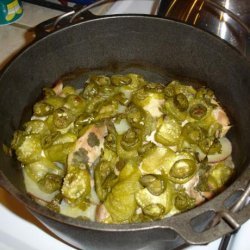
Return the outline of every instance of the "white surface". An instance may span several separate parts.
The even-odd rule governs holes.
[[[117,1],[107,12],[107,14],[118,14],[123,13],[127,14],[132,13],[140,14],[151,13],[153,6],[159,1],[145,0],[120,0],[122,1]]]
[[[28,212],[26,211],[25,207],[0,187],[0,202],[1,200],[0,209],[0,250],[47,250],[51,249],[56,250],[73,250],[73,248],[69,246],[57,239],[36,219]]]
[[[40,6],[38,7],[35,5],[24,2],[23,3],[23,8],[24,10],[23,15],[18,22],[19,24],[24,25],[29,27],[33,27],[38,24],[45,20],[49,19],[62,14],[65,13],[57,10],[50,9],[43,7]]]
[[[42,224],[26,211],[23,205],[10,196],[7,192],[0,188],[0,250],[45,250],[49,249],[58,250],[72,250],[74,249],[58,239],[58,238],[48,231]],[[27,35],[27,30],[24,26],[30,27],[51,17],[58,15],[59,12],[36,6],[33,5],[25,4],[24,15],[22,19],[17,23],[22,26],[14,25],[9,25],[0,28],[0,70],[4,61],[6,62],[11,54],[17,51],[21,47],[28,42]],[[153,2],[152,0],[126,0],[116,2],[106,14],[127,13],[150,13],[152,8],[156,8],[157,2]],[[239,233],[232,240],[228,250],[249,250],[248,238],[250,237],[250,221],[249,221],[243,225]],[[218,249],[219,243],[219,239],[206,246],[192,246],[185,249],[187,250],[213,250]]]

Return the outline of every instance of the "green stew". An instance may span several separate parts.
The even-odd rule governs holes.
[[[44,88],[44,98],[34,105],[32,118],[14,133],[11,146],[22,165],[27,192],[39,203],[59,213],[85,220],[89,220],[107,223],[131,223],[158,220],[192,208],[202,203],[222,190],[233,176],[234,166],[231,157],[232,146],[226,135],[230,127],[229,119],[210,89],[204,87],[196,88],[178,81],[173,81],[166,85],[151,82],[136,74],[106,76],[102,75],[93,75],[87,80],[82,89],[76,89],[71,86],[63,86],[61,81],[53,88]]]

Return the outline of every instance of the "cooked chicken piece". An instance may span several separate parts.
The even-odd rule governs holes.
[[[63,84],[60,80],[55,86],[53,89],[56,94],[57,95],[61,95],[63,87]]]
[[[221,108],[223,107],[218,106],[217,108],[213,110],[213,114],[218,123],[222,125],[222,132],[220,136],[222,137],[226,135],[226,134],[230,128],[231,126],[229,125],[230,123],[229,119],[227,115],[223,109]]]
[[[87,164],[90,166],[100,157],[102,149],[103,149],[104,145],[104,138],[107,134],[107,129],[106,125],[99,126],[95,125],[91,125],[87,130],[76,142],[74,150],[69,154],[68,159],[68,166],[72,165],[73,162],[82,160],[82,163]]]

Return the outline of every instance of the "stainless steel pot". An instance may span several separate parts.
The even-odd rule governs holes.
[[[157,13],[159,16],[163,16],[189,24],[213,34],[224,40],[239,50],[243,54],[249,53],[249,49],[250,12],[250,2],[247,0],[236,1],[238,0],[161,0],[158,8],[157,9]]]
[[[131,72],[142,73],[147,79],[167,83],[173,78],[183,78],[200,81],[213,90],[230,116],[233,126],[229,136],[233,144],[233,158],[236,166],[237,176],[230,186],[222,193],[210,201],[198,207],[184,213],[158,221],[148,223],[117,225],[109,225],[93,222],[81,221],[55,213],[37,204],[29,197],[25,191],[20,165],[15,159],[8,157],[1,149],[0,154],[0,185],[2,186],[25,205],[29,211],[33,214],[52,231],[67,242],[81,249],[147,249],[167,249],[177,237],[181,237],[186,242],[192,244],[206,244],[236,229],[250,218],[250,206],[246,206],[237,213],[230,212],[230,207],[239,198],[238,194],[244,191],[248,183],[250,174],[250,110],[249,106],[250,84],[250,63],[237,51],[228,44],[208,33],[189,25],[163,18],[145,15],[121,15],[102,17],[96,17],[88,13],[73,21],[70,25],[60,21],[60,27],[54,29],[50,21],[38,27],[40,37],[20,53],[5,69],[0,78],[0,91],[2,95],[0,101],[0,143],[9,145],[14,131],[19,127],[23,120],[27,119],[31,112],[31,107],[36,101],[40,94],[42,88],[49,85],[65,74],[80,68],[81,76],[71,81],[77,86],[87,77],[88,73],[93,71],[101,73]],[[222,215],[214,227],[208,227],[218,215]]]

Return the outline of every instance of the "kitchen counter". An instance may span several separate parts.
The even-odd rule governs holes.
[[[65,250],[71,250],[75,249],[62,241],[50,232],[35,218],[26,210],[24,206],[0,187],[0,217],[1,221],[0,226],[0,250],[42,250],[46,249]],[[29,30],[39,23],[50,18],[60,15],[62,12],[26,3],[23,3],[24,15],[16,23],[4,26],[0,26],[0,71],[7,64],[22,47],[28,44],[34,39],[34,34]],[[234,250],[245,250],[249,249],[247,242],[249,236],[250,224],[249,220],[242,228],[237,236],[231,242],[229,249]],[[152,6],[152,1],[148,0],[149,1],[137,1],[138,8],[133,8],[134,13],[150,13]],[[194,246],[185,248],[189,250],[200,250],[217,249],[221,240],[218,240],[211,243],[207,246]],[[109,7],[108,13],[119,13],[120,9],[130,12],[129,7],[129,1],[125,1],[121,4],[116,6],[115,9],[113,5]],[[141,12],[142,3],[144,8],[143,12]]]
[[[15,23],[8,25],[0,26],[0,41],[1,47],[0,45],[1,50],[0,55],[0,69],[2,69],[5,64],[23,47],[29,43],[34,39],[33,33],[29,31],[31,28],[44,21],[48,19],[59,15],[63,13],[63,12],[42,7],[26,3],[23,3],[24,13],[22,17]]]

